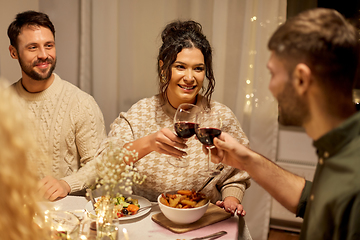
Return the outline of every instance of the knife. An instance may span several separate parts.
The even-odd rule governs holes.
[[[218,232],[217,232],[213,234],[202,237],[200,237],[189,239],[192,240],[202,240],[206,239],[213,240],[218,238],[222,236],[227,234],[227,232],[225,231],[220,231]]]
[[[242,216],[238,216],[238,235],[237,233],[238,238],[236,239],[247,239],[246,234],[247,233],[245,229],[246,229],[244,217]]]
[[[197,192],[200,192],[201,191],[212,181],[215,176],[213,177],[209,177],[202,186]],[[224,169],[224,165],[223,164],[219,164],[216,169],[220,171],[220,172]]]

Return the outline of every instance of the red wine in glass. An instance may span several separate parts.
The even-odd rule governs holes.
[[[221,130],[216,128],[199,128],[197,131],[197,137],[200,142],[207,147],[210,147],[214,145],[213,142],[214,137],[218,137],[221,133]]]
[[[195,105],[187,103],[182,103],[184,104],[180,104],[176,111],[174,118],[174,128],[177,136],[186,139],[192,137],[195,133],[195,129],[196,129],[198,125],[196,122],[197,113],[202,111],[201,110],[201,109]],[[168,159],[168,162],[172,165],[176,167],[186,167],[189,165],[189,161],[186,157],[178,158],[176,158],[172,157]]]
[[[208,150],[208,154],[207,169],[200,172],[200,174],[211,177],[213,177],[220,174],[220,170],[216,169],[210,169],[211,157],[211,148],[215,148],[213,141],[214,138],[220,136],[221,132],[222,124],[222,120],[220,114],[214,111],[210,110],[209,111],[205,111],[197,114],[197,120],[198,126],[195,130],[197,138]]]
[[[192,137],[195,133],[195,130],[197,127],[199,125],[193,122],[176,122],[174,125],[175,131],[179,137],[184,138],[188,138]]]

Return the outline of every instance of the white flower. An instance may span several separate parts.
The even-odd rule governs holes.
[[[96,178],[96,188],[103,186],[106,191],[106,195],[113,196],[118,193],[119,189],[123,189],[131,194],[132,192],[132,187],[133,183],[138,184],[142,184],[146,177],[139,174],[137,168],[135,168],[133,162],[130,160],[137,160],[138,154],[135,150],[131,151],[129,149],[117,147],[117,145],[113,143],[114,144],[110,144],[108,151],[104,153],[102,160],[97,162],[97,168],[100,178]]]

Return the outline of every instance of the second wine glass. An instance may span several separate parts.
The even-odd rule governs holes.
[[[186,139],[192,137],[195,133],[195,129],[196,129],[198,124],[197,124],[196,120],[197,118],[197,114],[202,111],[201,110],[200,108],[193,104],[185,103],[179,105],[175,114],[174,119],[174,128],[176,133],[178,137],[184,138]],[[176,167],[186,167],[189,165],[189,161],[186,156],[182,158],[169,158],[168,161],[170,164]]]
[[[220,170],[216,169],[210,169],[211,157],[211,149],[215,147],[213,143],[213,139],[221,134],[222,124],[222,120],[220,114],[212,110],[208,110],[197,114],[197,120],[198,126],[195,131],[198,139],[208,150],[208,155],[207,168],[200,172],[200,174],[205,176],[212,177],[216,176],[216,175],[220,174]]]

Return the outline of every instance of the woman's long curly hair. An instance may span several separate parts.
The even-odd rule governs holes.
[[[203,86],[203,91],[207,107],[210,107],[210,103],[215,84],[215,78],[213,73],[212,60],[212,49],[206,37],[203,33],[201,24],[191,20],[187,21],[178,21],[180,20],[169,23],[163,30],[161,36],[163,43],[159,50],[158,59],[159,93],[160,91],[163,101],[167,100],[166,92],[171,78],[171,69],[172,65],[176,60],[178,52],[179,53],[185,48],[196,48],[200,50],[204,56],[205,66],[205,75],[208,80],[208,85],[206,89]],[[163,65],[160,65],[160,61],[162,61]],[[164,78],[167,81],[163,81]]]

